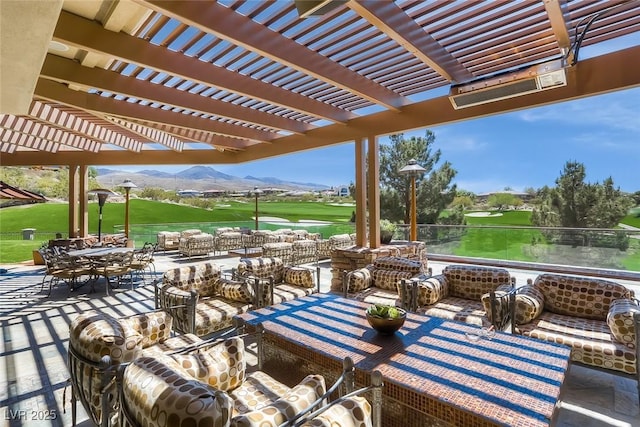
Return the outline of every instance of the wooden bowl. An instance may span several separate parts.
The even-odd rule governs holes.
[[[385,318],[377,316],[371,315],[368,313],[366,313],[366,317],[368,322],[379,334],[386,335],[392,335],[402,327],[406,319],[406,311],[402,309],[398,308],[396,309],[400,312],[400,316],[396,318]]]

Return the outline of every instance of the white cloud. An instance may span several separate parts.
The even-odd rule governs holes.
[[[640,89],[635,89],[583,99],[529,110],[516,113],[517,118],[527,122],[552,122],[589,127],[603,127],[636,133],[640,133],[640,120],[638,120],[638,111],[640,111]]]

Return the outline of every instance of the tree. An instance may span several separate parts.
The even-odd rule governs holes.
[[[508,193],[496,193],[489,196],[487,202],[489,206],[499,208],[497,209],[501,211],[511,206],[516,207],[522,205],[522,200],[516,196],[512,194]]]
[[[583,164],[576,162],[567,162],[561,175],[556,181],[557,188],[553,189],[546,187],[541,190],[538,197],[541,203],[532,213],[532,223],[537,226],[559,226],[571,228],[614,228],[633,205],[633,199],[615,188],[611,177],[607,178],[603,184],[594,183],[594,184],[585,183],[586,171]]]
[[[435,141],[435,136],[432,131],[427,130],[424,137],[412,137],[406,140],[402,134],[390,135],[390,144],[381,144],[380,149],[380,178],[381,188],[380,195],[381,217],[394,221],[402,221],[409,223],[411,197],[410,190],[410,179],[400,174],[399,170],[413,158],[426,170],[423,175],[416,178],[416,184],[417,214],[419,223],[436,223],[442,211],[451,204],[456,194],[456,186],[450,183],[457,173],[448,161],[437,167],[441,157],[440,149],[433,151],[431,147]]]
[[[472,207],[474,205],[474,201],[471,196],[467,195],[460,195],[460,193],[457,193],[459,194],[455,197],[450,206],[451,208],[455,208],[459,206],[464,210],[464,209],[468,209]]]

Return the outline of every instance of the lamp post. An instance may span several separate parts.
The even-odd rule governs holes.
[[[399,170],[400,174],[411,178],[411,207],[410,230],[410,241],[417,241],[417,229],[416,184],[416,177],[417,177],[426,171],[426,169],[419,165],[415,159],[411,159],[408,164]]]
[[[261,193],[262,195],[262,191],[256,187],[255,186],[253,192],[255,196],[255,230],[259,230],[259,225],[258,206],[258,198]]]
[[[129,236],[129,202],[130,190],[137,187],[130,179],[126,179],[121,186],[124,188],[126,196],[125,203],[125,236],[128,240]]]
[[[104,205],[109,195],[115,194],[111,190],[105,189],[94,189],[87,192],[90,194],[95,194],[98,196],[99,208],[99,212],[98,235],[98,242],[101,243],[101,228],[103,216],[102,215]]]

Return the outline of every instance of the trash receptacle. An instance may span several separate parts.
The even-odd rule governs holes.
[[[22,232],[23,240],[34,240],[34,236],[36,229],[32,228],[25,228],[27,229],[22,229]]]

